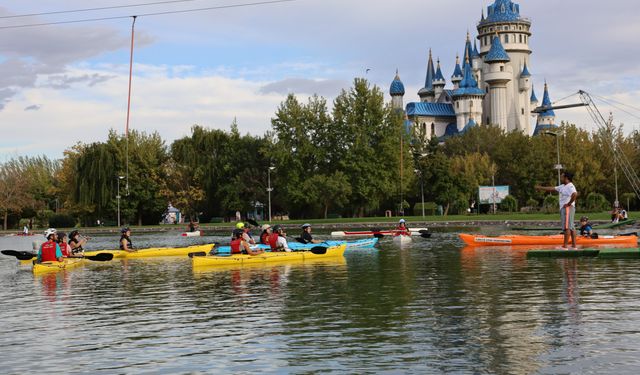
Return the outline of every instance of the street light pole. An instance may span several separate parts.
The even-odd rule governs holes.
[[[271,166],[269,166],[268,171],[268,186],[267,190],[268,194],[269,217],[269,221],[270,223],[272,219],[271,200],[271,193],[273,190],[271,187],[271,182],[270,177],[271,171],[275,169],[275,167]]]
[[[120,206],[120,201],[121,197],[120,192],[120,180],[124,179],[126,177],[122,176],[118,176],[117,183],[117,197],[116,195],[117,202],[117,219],[118,227],[122,226],[121,225]]]
[[[556,132],[547,131],[543,133],[545,134],[555,136],[556,142],[557,160],[557,164],[555,165],[555,169],[557,169],[558,179],[558,186],[561,185],[561,172],[562,166],[560,162],[559,140],[559,136]]]

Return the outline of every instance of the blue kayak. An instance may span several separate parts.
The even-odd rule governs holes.
[[[288,242],[289,248],[294,251],[300,251],[309,250],[314,247],[331,247],[340,245],[346,243],[347,247],[347,250],[361,248],[373,248],[379,239],[374,237],[352,241],[340,241],[330,240],[315,244],[304,244],[297,242]],[[230,246],[221,246],[213,248],[218,254],[230,254],[231,251]],[[270,245],[259,244],[250,247],[270,251]]]

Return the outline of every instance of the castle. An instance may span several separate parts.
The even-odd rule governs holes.
[[[488,6],[486,18],[483,10],[481,19],[477,26],[478,36],[473,45],[468,32],[464,52],[462,66],[458,55],[451,80],[453,88],[447,90],[439,59],[435,67],[430,49],[425,84],[418,92],[420,102],[409,102],[405,109],[403,104],[405,89],[397,71],[390,88],[393,109],[404,110],[410,124],[419,127],[418,131],[427,138],[436,137],[441,138],[463,133],[471,127],[483,124],[499,126],[506,131],[517,131],[535,135],[545,130],[556,128],[554,111],[550,109],[536,115],[531,111],[538,106],[530,71],[529,57],[532,52],[529,46],[531,35],[531,20],[520,16],[520,6],[510,0],[495,0],[494,4]],[[542,106],[551,106],[548,87],[545,81]],[[532,115],[538,117],[532,133]]]

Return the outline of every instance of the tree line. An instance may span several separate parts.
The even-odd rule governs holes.
[[[441,205],[445,214],[466,212],[480,185],[510,185],[511,196],[505,203],[505,209],[550,206],[554,201],[532,188],[537,183],[556,184],[556,137],[542,135],[533,137],[517,132],[505,132],[495,126],[478,126],[461,135],[442,140],[408,130],[403,113],[395,111],[385,102],[382,90],[363,79],[355,79],[352,87],[340,93],[329,110],[326,99],[314,95],[304,102],[290,94],[278,107],[271,121],[271,129],[262,135],[240,134],[235,120],[227,131],[194,125],[189,136],[176,140],[168,145],[157,132],[130,131],[128,138],[111,130],[106,142],[79,143],[66,150],[61,160],[52,160],[44,156],[12,158],[0,164],[0,219],[5,227],[19,227],[29,221],[42,226],[54,223],[59,226],[92,225],[98,220],[115,223],[119,191],[122,222],[133,224],[158,224],[169,202],[189,218],[208,221],[254,211],[258,205],[266,216],[269,182],[272,189],[271,199],[273,213],[287,213],[291,218],[355,217],[383,215],[385,211],[413,213],[424,193],[425,201]],[[608,141],[614,139],[618,149],[636,166],[640,163],[640,135],[637,131],[625,136],[619,127],[591,132],[564,123],[558,130],[561,163],[572,172],[584,207],[603,210],[615,197],[613,178],[614,160]],[[632,199],[630,184],[621,175],[618,182],[625,198]]]

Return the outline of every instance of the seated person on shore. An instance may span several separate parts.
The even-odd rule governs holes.
[[[303,231],[300,238],[296,239],[300,242],[304,244],[315,243],[320,243],[322,242],[318,240],[314,240],[311,234],[311,225],[307,223],[302,225],[302,229]]]
[[[121,229],[121,237],[119,242],[120,250],[123,250],[129,252],[133,252],[135,251],[132,244],[130,237],[131,233],[130,229],[127,227]]]
[[[83,245],[86,244],[87,240],[86,238],[80,235],[78,230],[73,230],[69,235],[69,239],[68,243],[71,248],[71,255],[83,255],[84,253]]]
[[[621,205],[619,213],[619,221],[627,220],[628,218],[628,214],[626,210]]]
[[[589,237],[593,234],[593,230],[590,221],[589,223],[589,218],[585,216],[582,216],[580,220],[580,235],[582,236]]]
[[[292,252],[288,245],[286,238],[286,234],[283,229],[280,225],[275,225],[273,228],[273,232],[269,238],[269,244],[273,252],[283,251],[288,252]]]
[[[400,218],[398,227],[396,229],[397,234],[406,235],[411,235],[411,233],[409,229],[406,225],[406,221],[405,219],[401,219]]]
[[[243,239],[243,229],[236,229],[233,233],[233,238],[230,245],[231,249],[231,254],[238,254],[259,255],[265,252],[261,249],[252,249],[247,242]]]
[[[63,262],[63,255],[61,250],[57,242],[57,232],[55,228],[50,228],[45,231],[45,238],[47,238],[47,242],[43,243],[40,247],[37,256],[36,262],[38,263],[54,261]]]
[[[620,211],[618,207],[614,207],[611,213],[611,222],[613,223],[617,223],[619,220],[620,215]]]
[[[261,228],[262,232],[260,236],[260,243],[265,245],[269,245],[269,239],[272,234],[272,229],[270,225],[268,224],[263,224]]]

